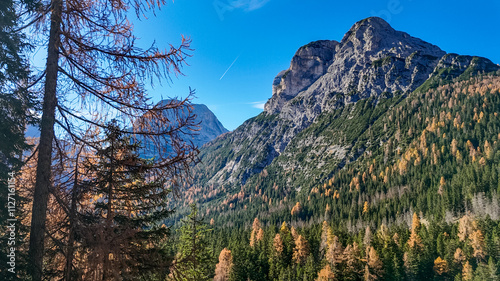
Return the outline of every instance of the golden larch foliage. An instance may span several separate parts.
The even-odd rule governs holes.
[[[417,214],[414,212],[412,219],[412,223],[411,230],[413,232],[418,231],[420,227],[420,220]]]
[[[365,266],[364,279],[367,280],[378,280],[383,274],[383,264],[373,246],[369,246],[366,251],[367,253],[367,263]]]
[[[445,184],[446,186],[446,182],[443,176],[442,178],[441,176],[440,183],[438,190],[438,194],[441,195],[443,195]]]
[[[332,281],[336,280],[335,274],[333,272],[329,264],[326,264],[319,272],[316,281]]]
[[[327,221],[323,221],[322,226],[322,230],[320,244],[320,251],[322,254],[326,252],[329,246],[333,243],[333,239],[334,235],[332,230],[328,225]]]
[[[256,236],[256,240],[258,241],[262,241],[264,237],[264,232],[262,228],[260,228]]]
[[[399,247],[401,246],[400,239],[400,238],[397,232],[393,235],[393,237],[392,238],[395,244]]]
[[[444,260],[440,257],[439,257],[435,259],[433,268],[435,272],[439,275],[441,275],[449,271],[448,264],[446,260]]]
[[[420,249],[423,247],[422,240],[418,234],[414,231],[412,231],[410,235],[410,237],[408,241],[408,245],[413,249],[420,248]]]
[[[418,248],[422,248],[423,246],[421,237],[417,234],[417,233],[420,228],[420,220],[417,214],[415,212],[413,215],[412,221],[411,232],[410,237],[408,241],[408,245],[413,249]]]
[[[462,271],[462,279],[465,281],[472,280],[473,276],[473,269],[468,260],[464,265]]]
[[[283,222],[280,228],[280,232],[285,234],[289,232],[290,231],[288,227],[286,222]]]
[[[296,202],[296,203],[293,208],[292,207],[291,214],[292,216],[299,215],[302,209],[302,207],[300,203],[301,202]]]
[[[454,254],[454,262],[458,264],[462,264],[466,259],[465,255],[461,248],[457,248]]]
[[[361,253],[358,244],[354,241],[353,244],[346,247],[343,253],[343,255],[345,262],[346,267],[346,271],[355,274],[361,274],[363,269],[361,264],[360,263],[361,256],[360,255]]]
[[[485,259],[484,244],[484,237],[480,229],[477,230],[472,232],[469,238],[471,242],[470,243],[473,249],[473,255],[476,259],[481,260]]]
[[[297,240],[299,236],[299,235],[294,227],[292,226],[290,230],[292,236],[294,240]]]
[[[295,247],[293,251],[293,260],[298,264],[304,264],[309,254],[309,246],[307,240],[301,235],[299,235],[297,239],[295,241]]]
[[[257,219],[259,218],[255,218],[253,223],[252,226],[252,230],[250,238],[250,246],[253,247],[256,245],[257,241],[259,241],[258,236],[259,230],[262,230],[260,226],[260,221]]]
[[[231,251],[226,248],[224,248],[221,252],[219,256],[219,261],[217,265],[216,265],[214,281],[225,281],[229,280],[230,275],[233,264],[232,261],[232,256]]]
[[[464,215],[463,217],[459,219],[458,232],[457,237],[458,235],[459,240],[463,242],[468,237],[472,234],[474,228],[473,225],[473,219],[468,215]]]
[[[283,240],[282,242],[281,235],[278,233],[277,233],[274,238],[273,241],[273,248],[277,255],[281,255],[284,249]]]
[[[367,213],[369,210],[369,204],[366,200],[364,203],[363,210],[363,214]]]
[[[334,236],[332,240],[332,242],[329,246],[325,257],[328,263],[333,266],[342,262],[343,260],[343,250],[344,252],[342,245],[339,241],[338,237]]]

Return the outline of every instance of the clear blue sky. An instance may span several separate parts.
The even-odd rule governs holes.
[[[192,39],[192,57],[187,60],[190,65],[182,69],[185,76],[173,77],[172,82],[156,86],[151,92],[154,101],[159,101],[162,97],[186,97],[189,87],[196,89],[197,97],[193,102],[206,104],[217,116],[227,129],[233,130],[246,120],[260,113],[262,104],[272,96],[271,85],[274,77],[279,71],[288,68],[291,58],[299,47],[315,40],[326,39],[340,41],[349,28],[357,21],[370,16],[379,16],[387,20],[394,28],[439,46],[444,51],[462,54],[484,56],[500,64],[500,2],[495,0],[483,1],[382,0],[346,1],[322,0],[297,1],[291,0],[177,0],[173,3],[167,0],[168,4],[147,20],[135,21],[136,34],[141,38],[141,44],[147,45],[155,40],[158,46],[178,45],[182,34]]]

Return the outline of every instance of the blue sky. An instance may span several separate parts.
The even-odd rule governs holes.
[[[273,79],[279,71],[288,68],[291,58],[299,47],[315,40],[326,39],[340,41],[349,28],[357,21],[370,16],[380,16],[389,22],[394,28],[439,46],[444,51],[462,54],[484,56],[500,64],[500,1],[438,1],[420,0],[344,1],[322,0],[299,1],[291,0],[175,0],[156,12],[156,17],[151,16],[146,20],[134,21],[137,36],[141,38],[140,43],[146,46],[155,40],[158,46],[178,45],[182,35],[192,38],[192,56],[187,61],[190,65],[183,68],[184,76],[173,77],[171,83],[163,83],[150,90],[154,101],[169,97],[185,97],[190,86],[197,91],[195,102],[206,104],[217,116],[227,129],[233,130],[246,120],[262,112],[262,104],[272,96],[271,86]]]

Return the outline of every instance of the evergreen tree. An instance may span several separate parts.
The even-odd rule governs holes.
[[[212,253],[208,245],[206,233],[210,231],[204,221],[199,217],[196,205],[192,204],[190,215],[183,221],[183,225],[180,229],[180,239],[178,247],[179,251],[174,261],[174,265],[171,268],[171,274],[167,280],[182,281],[199,281],[210,280],[214,270],[212,267],[211,259]]]
[[[86,163],[89,179],[82,184],[85,190],[90,190],[93,198],[91,205],[82,216],[82,226],[79,230],[79,235],[88,252],[87,256],[89,271],[85,273],[89,276],[99,276],[94,280],[113,280],[126,279],[141,275],[146,275],[148,271],[159,272],[166,272],[169,260],[159,245],[167,237],[168,229],[159,224],[170,215],[171,211],[167,208],[169,189],[165,187],[167,178],[151,174],[151,162],[141,158],[138,154],[138,143],[132,143],[130,138],[123,134],[116,124],[113,122],[108,124],[105,133],[105,138],[101,143],[94,159],[88,159]]]
[[[0,227],[0,243],[5,246],[0,248],[0,262],[3,266],[0,275],[0,280],[9,280],[26,279],[26,270],[29,269],[26,253],[20,249],[22,241],[27,235],[27,225],[21,223],[21,206],[29,199],[21,197],[19,190],[20,186],[16,182],[17,174],[23,163],[22,154],[31,147],[27,144],[25,137],[26,125],[36,121],[33,115],[35,97],[27,88],[28,84],[29,72],[27,61],[23,55],[24,51],[29,47],[23,34],[20,18],[22,10],[32,11],[36,6],[35,1],[27,0],[2,0],[0,7],[0,130],[0,204],[2,208],[0,215],[0,221],[5,222],[9,219],[17,219],[15,240],[9,240],[17,244],[8,244],[7,227],[7,223],[3,223]],[[6,270],[13,267],[6,265],[11,259],[6,255],[11,255],[9,246],[15,246],[16,250],[15,274]],[[6,206],[15,203],[16,217],[11,217]],[[11,181],[9,187],[9,178]],[[18,192],[10,192],[15,190]]]

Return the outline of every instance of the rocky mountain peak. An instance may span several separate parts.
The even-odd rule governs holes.
[[[280,113],[287,119],[298,119],[306,126],[328,106],[331,93],[342,93],[342,103],[354,102],[362,98],[380,95],[384,92],[403,93],[414,90],[428,78],[445,52],[438,47],[408,34],[394,29],[383,19],[376,17],[370,17],[354,24],[339,43],[335,41],[319,41],[310,43],[300,48],[292,60],[290,68],[279,73],[273,84],[273,95],[266,105],[265,111],[270,114]],[[306,99],[308,104],[317,105],[306,109],[300,106]]]
[[[199,123],[198,131],[193,132],[188,138],[188,140],[193,142],[196,146],[200,147],[222,134],[229,132],[220,122],[213,112],[204,104],[192,104],[192,114],[196,115],[195,123]],[[167,99],[159,102],[159,105],[163,105],[167,104],[172,100]],[[181,113],[187,116],[188,111]]]
[[[413,37],[406,33],[393,29],[384,19],[377,17],[371,17],[355,23],[342,39],[338,50],[353,48],[355,52],[362,53],[373,59],[378,59],[373,55],[388,53],[401,57],[406,57],[415,52],[421,52],[431,56],[440,57],[446,53],[439,48],[418,38]]]

